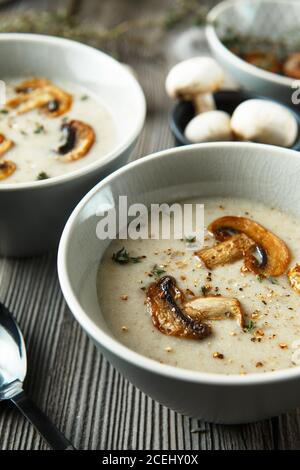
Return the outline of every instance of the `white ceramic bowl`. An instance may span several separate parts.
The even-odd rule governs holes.
[[[159,363],[130,350],[115,339],[107,328],[97,300],[96,285],[96,274],[99,262],[109,242],[96,239],[96,225],[100,218],[94,214],[108,205],[117,207],[118,195],[128,195],[128,204],[139,202],[147,204],[165,202],[172,200],[200,196],[236,196],[262,201],[267,205],[295,213],[300,217],[300,157],[298,152],[259,144],[229,142],[193,145],[167,150],[129,164],[108,177],[90,191],[75,209],[65,227],[60,244],[58,258],[58,269],[61,288],[68,304],[75,318],[113,365],[136,386],[155,399],[173,409],[185,414],[198,417],[211,422],[232,423],[248,422],[277,415],[300,404],[300,368],[244,376],[203,373],[177,368]]]
[[[111,113],[115,122],[118,136],[111,151],[99,159],[76,171],[46,180],[14,184],[0,183],[1,210],[0,215],[0,254],[11,256],[25,256],[42,253],[57,246],[64,225],[72,210],[85,193],[105,176],[126,162],[142,128],[145,117],[145,98],[137,81],[125,67],[109,56],[95,49],[76,42],[60,38],[38,35],[9,33],[0,35],[1,80],[11,77],[40,76],[55,80],[64,80],[80,84],[96,96]]]
[[[240,85],[248,90],[262,95],[284,100],[291,103],[292,94],[295,90],[296,83],[295,79],[269,72],[248,63],[233,53],[222,43],[222,39],[228,30],[243,34],[249,34],[265,38],[278,40],[281,35],[299,30],[300,18],[300,4],[298,0],[227,0],[220,3],[209,12],[207,19],[206,35],[212,52],[217,60]]]

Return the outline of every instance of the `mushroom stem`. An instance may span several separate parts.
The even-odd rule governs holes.
[[[216,109],[215,101],[213,95],[210,93],[204,93],[202,94],[196,95],[193,99],[195,114],[200,114],[208,111],[212,111]]]
[[[192,318],[196,318],[203,321],[208,320],[212,321],[223,320],[232,317],[236,318],[239,325],[243,328],[245,324],[244,318],[244,314],[240,303],[238,299],[234,298],[230,298],[219,296],[210,296],[206,297],[198,297],[184,304],[184,309]]]
[[[298,264],[297,263],[294,267],[290,268],[290,269],[287,274],[290,284],[294,291],[300,294],[300,265]]]
[[[255,242],[246,235],[242,233],[231,236],[229,239],[228,239],[210,248],[205,248],[195,253],[195,255],[199,257],[208,269],[212,269],[217,266],[227,264],[242,258],[249,249],[255,246]]]
[[[8,139],[2,134],[0,134],[0,158],[9,150],[14,146],[14,142],[12,140]]]

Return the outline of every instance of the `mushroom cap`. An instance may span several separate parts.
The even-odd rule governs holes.
[[[296,120],[292,113],[286,108],[277,103],[271,101],[260,99],[253,99],[242,102],[235,110],[231,119],[231,125],[233,132],[238,139],[257,142],[285,147],[289,147],[294,143],[298,133],[298,125]]]
[[[166,79],[166,91],[171,98],[193,99],[197,94],[210,93],[218,90],[221,86],[224,80],[224,74],[222,69],[214,59],[210,57],[194,57],[181,62],[175,65],[170,71]]]
[[[223,111],[214,110],[203,113],[196,116],[190,121],[186,127],[185,132],[185,137],[192,142],[226,141],[231,140],[232,138],[232,133],[230,121],[230,115]]]

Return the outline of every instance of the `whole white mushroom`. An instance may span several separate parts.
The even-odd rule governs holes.
[[[194,57],[181,62],[177,64],[172,68],[167,76],[165,85],[167,93],[172,98],[193,101],[195,108],[195,112],[198,113],[215,109],[215,105],[212,93],[219,90],[224,80],[224,75],[223,71],[216,61],[210,57]]]
[[[187,125],[185,131],[185,137],[190,141],[194,143],[198,142],[223,141],[228,141],[232,139],[232,133],[230,119],[230,115],[223,111],[213,110],[215,111],[210,111],[200,114],[196,115]]]
[[[231,119],[231,124],[232,130],[236,138],[240,140],[257,142],[285,147],[289,147],[293,145],[298,133],[298,125],[296,120],[292,113],[288,109],[281,105],[271,101],[260,99],[251,99],[243,102],[235,109]]]

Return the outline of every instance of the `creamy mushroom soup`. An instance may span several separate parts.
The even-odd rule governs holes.
[[[24,80],[15,80],[6,82],[7,99],[6,104],[0,107],[0,183],[17,183],[45,179],[69,173],[102,158],[113,149],[117,141],[117,131],[112,115],[98,99],[83,87],[67,82],[52,82],[43,78],[33,78]]]
[[[99,303],[109,329],[119,341],[138,353],[165,364],[199,371],[226,374],[244,374],[271,371],[293,367],[298,363],[300,343],[299,280],[300,244],[299,220],[293,216],[251,201],[240,199],[218,199],[210,198],[193,202],[205,203],[205,227],[217,220],[231,220],[232,227],[227,223],[225,242],[219,239],[225,233],[216,221],[210,228],[215,230],[214,235],[206,229],[204,249],[196,255],[187,240],[114,240],[104,254],[99,267],[97,282]],[[254,246],[259,252],[251,255]],[[210,247],[217,251],[213,254]],[[253,239],[249,238],[253,230]]]

